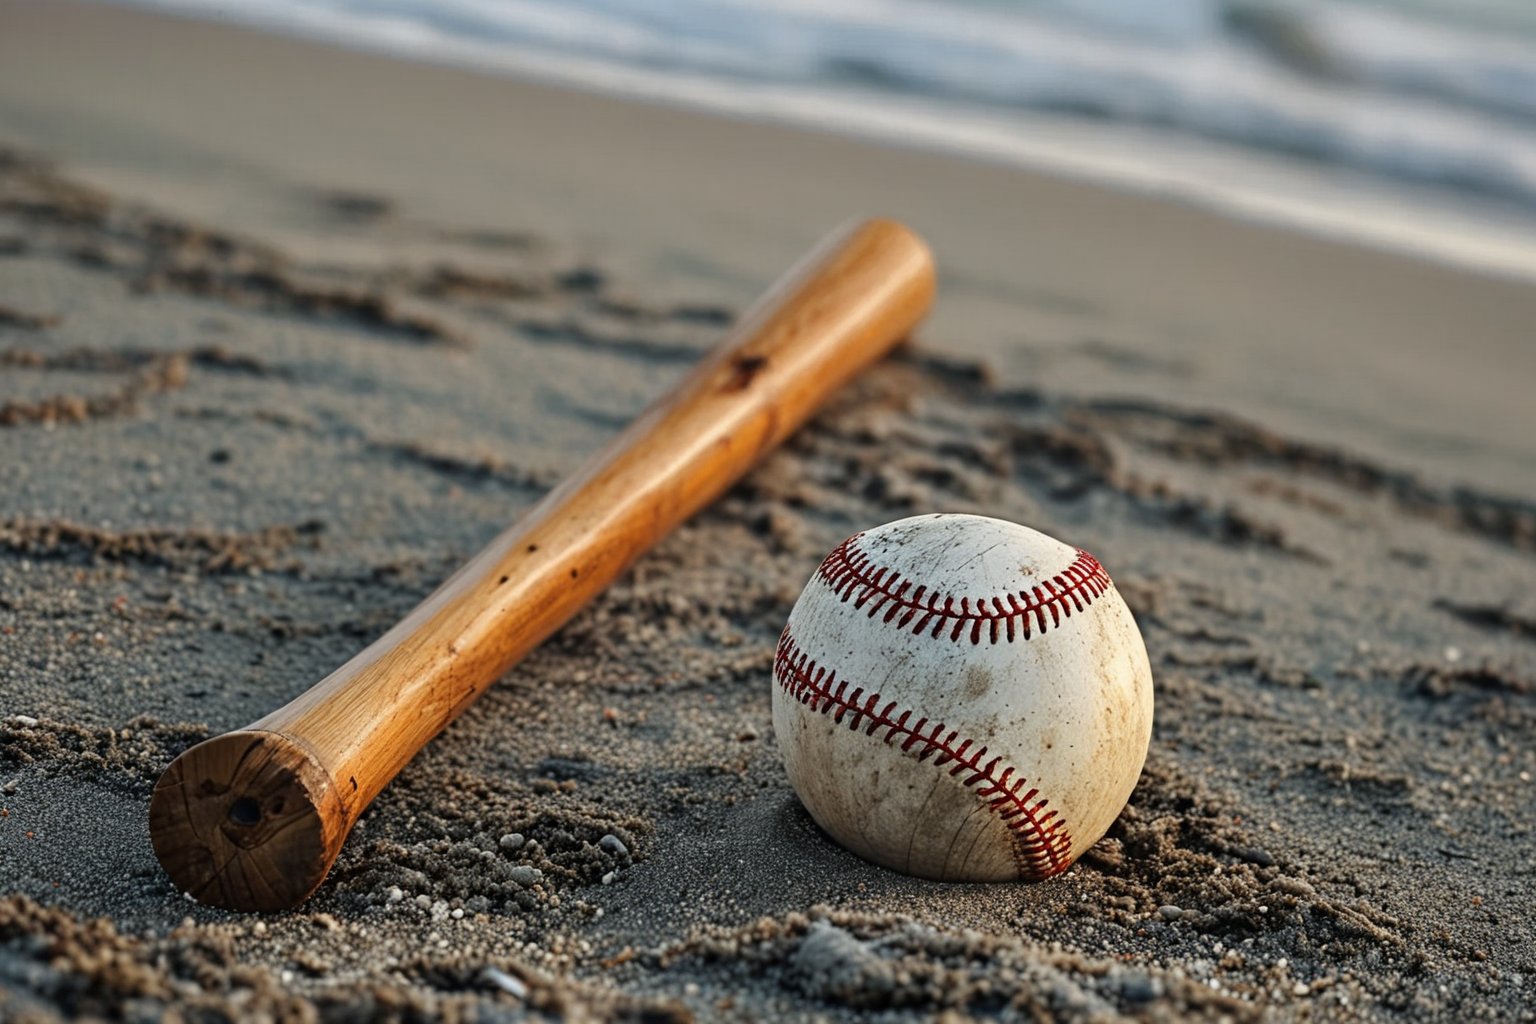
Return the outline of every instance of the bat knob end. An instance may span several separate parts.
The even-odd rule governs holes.
[[[217,736],[185,751],[169,766],[156,785],[150,807],[150,833],[155,854],[176,885],[202,903],[243,911],[273,911],[294,908],[321,883],[340,849],[351,823],[345,804],[327,772],[301,744],[276,732],[244,730]]]

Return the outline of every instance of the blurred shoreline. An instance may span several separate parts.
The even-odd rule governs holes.
[[[291,0],[113,0],[131,6],[206,18],[383,54],[732,116],[935,150],[1183,202],[1229,216],[1528,280],[1536,276],[1536,19],[1521,20],[1518,9],[1416,12],[1337,2],[1284,6],[1188,0],[1151,11],[1080,0],[1007,9],[975,0],[909,0],[830,11],[805,6],[689,0],[655,10],[591,1],[556,7],[535,2],[336,0],[316,4]],[[1471,23],[1452,27],[1448,12]]]
[[[673,294],[690,301],[708,281],[743,303],[834,223],[863,214],[904,218],[932,243],[944,272],[939,304],[924,335],[943,351],[985,361],[1004,385],[1156,394],[1192,405],[1242,410],[1281,430],[1499,492],[1536,493],[1536,415],[1525,392],[1536,371],[1528,325],[1536,321],[1536,292],[1526,282],[1246,222],[1181,203],[987,161],[610,96],[372,54],[118,5],[12,2],[0,7],[0,139],[59,161],[69,172],[147,206],[176,210],[274,244],[289,244],[317,263],[363,259],[385,266],[409,248],[409,225],[424,222],[565,239],[622,272],[638,294]],[[340,191],[388,210],[395,244],[314,222],[312,201]]]

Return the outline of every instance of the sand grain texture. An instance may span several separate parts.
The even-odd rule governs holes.
[[[141,134],[107,131],[116,99],[79,97],[60,78],[25,91],[0,72],[0,660],[0,1020],[201,1018],[512,1020],[526,1011],[575,1019],[998,1019],[1528,1019],[1536,998],[1536,628],[1536,490],[1518,470],[1533,454],[1489,437],[1462,477],[1383,417],[1358,436],[1290,429],[1298,414],[1207,377],[1169,386],[1169,365],[1219,356],[1244,311],[1230,302],[1188,333],[1193,351],[1157,342],[1165,321],[1132,344],[1026,355],[1065,313],[1026,273],[997,269],[1018,319],[966,300],[899,357],[869,374],[717,505],[668,540],[433,742],[368,811],[323,888],[297,912],[259,917],[212,911],[173,892],[150,852],[144,810],[156,776],[181,749],[288,700],[382,631],[685,370],[782,260],[818,232],[722,222],[661,231],[652,211],[619,218],[562,206],[560,183],[531,176],[481,186],[482,218],[453,217],[432,190],[386,189],[367,160],[391,135],[365,120],[328,158],[274,157],[265,167],[211,129],[196,155],[171,140],[150,160]],[[857,528],[936,509],[1013,518],[1093,551],[1111,572],[1144,631],[1159,690],[1152,753],[1129,808],[1075,869],[1046,885],[934,885],[868,867],[821,836],[791,795],[772,737],[768,691],[774,645],[793,600],[826,551]],[[120,33],[125,68],[181,31],[277,57],[305,77],[328,50],[116,11],[6,4],[0,16],[41,41]],[[1231,245],[1316,248],[1338,273],[1406,290],[1432,278],[1452,316],[1507,285],[1236,227]],[[611,103],[342,54],[335,83],[388,75],[608,118]],[[466,128],[459,174],[495,180],[500,159]],[[1110,276],[1076,283],[1099,309],[1130,301]],[[348,103],[339,84],[291,129],[301,135]],[[621,167],[608,166],[611,204],[645,205]],[[1516,321],[1536,300],[1508,289],[1488,316]],[[848,146],[866,170],[902,166],[899,153]],[[1203,214],[1160,207],[1147,217],[1206,228]],[[1016,176],[1025,197],[1066,187]],[[688,115],[633,109],[673,127]],[[1415,336],[1392,353],[1431,349]]]

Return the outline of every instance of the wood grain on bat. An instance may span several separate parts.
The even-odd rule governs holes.
[[[825,398],[896,344],[925,315],[934,291],[933,262],[923,242],[901,224],[875,219],[835,233],[764,296],[701,364],[601,452],[453,575],[400,623],[318,684],[244,730],[213,738],[184,753],[163,775],[151,801],[151,832],[158,857],[176,884],[204,902],[237,909],[272,910],[296,905],[322,881],[358,816],[414,755],[490,685],[670,530],[711,501],[811,416]]]

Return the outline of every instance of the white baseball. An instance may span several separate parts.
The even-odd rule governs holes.
[[[1029,528],[1001,520],[965,515],[926,515],[894,522],[850,537],[827,557],[794,606],[774,658],[773,723],[791,784],[818,825],[844,846],[870,861],[909,874],[946,881],[1040,880],[1061,873],[1105,833],[1128,799],[1144,764],[1154,712],[1150,665],[1136,624],[1109,577],[1091,555]]]

